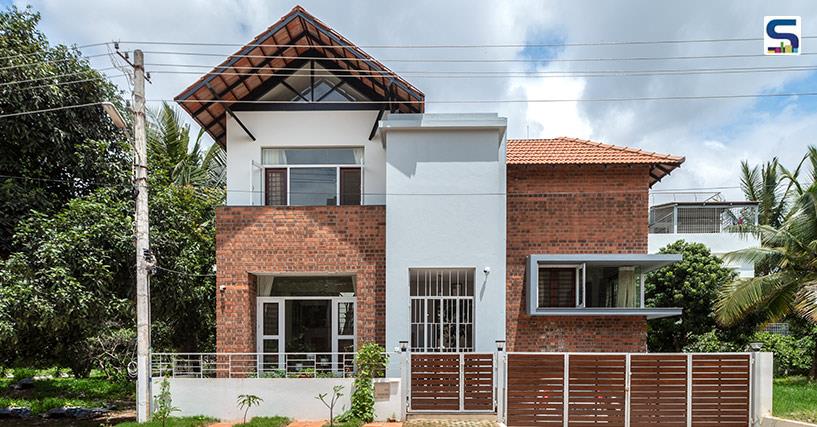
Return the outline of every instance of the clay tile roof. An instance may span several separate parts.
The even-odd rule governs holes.
[[[572,165],[595,164],[644,164],[651,165],[651,186],[684,162],[686,158],[677,156],[646,151],[639,149],[568,137],[558,137],[547,139],[509,139],[507,143],[507,165]]]
[[[290,73],[291,69],[301,67],[307,59],[314,58],[323,62],[328,69],[343,70],[337,74],[347,81],[355,80],[373,95],[373,101],[383,101],[373,108],[391,109],[397,112],[420,113],[424,111],[424,93],[382,64],[300,6],[295,6],[291,11],[209,72],[205,74],[174,98],[218,143],[224,144],[226,135],[225,118],[228,111],[224,109],[248,100],[252,101],[265,93],[275,83]],[[207,102],[215,98],[225,102]]]

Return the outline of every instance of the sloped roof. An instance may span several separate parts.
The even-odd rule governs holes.
[[[642,164],[651,165],[650,175],[652,180],[651,185],[657,182],[684,162],[686,158],[677,156],[646,151],[639,149],[568,137],[559,137],[547,139],[509,139],[507,143],[507,165],[572,165],[595,164]]]
[[[398,112],[411,112],[420,113],[424,111],[424,94],[419,90],[299,6],[295,6],[290,12],[235,53],[176,96],[175,100],[218,142],[223,145],[226,133],[225,108],[242,101],[256,99],[271,88],[270,84],[290,74],[291,68],[301,66],[305,58],[312,57],[327,61],[345,79],[356,80],[383,102],[381,108]],[[216,99],[229,102],[207,102]]]

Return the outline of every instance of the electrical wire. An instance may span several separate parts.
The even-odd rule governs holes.
[[[64,77],[68,77],[88,74],[93,71],[100,72],[116,69],[116,67],[106,67],[108,68],[93,69],[85,71],[70,73],[54,75],[46,76],[38,78],[29,79],[23,80],[17,80],[6,82],[0,82],[0,86],[8,86],[12,85],[39,81],[59,78]]]
[[[708,95],[636,97],[604,98],[547,99],[505,99],[483,100],[408,100],[394,101],[398,104],[493,104],[516,103],[549,103],[582,102],[612,102],[645,101],[674,100],[682,101],[689,100],[724,99],[763,98],[807,96],[817,96],[817,92],[792,92],[788,93],[741,94]],[[151,99],[147,102],[208,103],[276,104],[290,104],[296,102],[290,101],[266,100],[251,100],[241,101],[217,99]],[[344,104],[357,104],[380,105],[386,101],[345,101]],[[331,102],[319,101],[321,102],[301,102],[296,104],[326,104]]]
[[[754,58],[768,57],[764,54],[728,54],[724,55],[671,56],[661,57],[614,57],[592,58],[569,58],[535,59],[512,58],[506,59],[461,59],[440,58],[434,59],[378,59],[379,62],[388,63],[528,63],[561,62],[593,62],[638,61],[720,59]],[[229,54],[198,52],[166,51],[143,51],[147,55],[170,55],[230,58],[267,59],[284,59],[288,60],[307,59],[314,59],[313,57],[295,56],[240,54]],[[371,59],[361,58],[333,57],[328,59],[333,61],[354,62],[371,62]],[[802,52],[799,56],[817,55],[817,52]],[[211,68],[220,67],[216,65]]]
[[[706,69],[639,71],[584,71],[580,72],[568,71],[538,71],[534,72],[512,71],[501,71],[497,72],[485,71],[443,71],[439,72],[419,71],[413,71],[395,72],[400,75],[420,79],[475,79],[508,78],[556,78],[581,77],[585,78],[602,77],[662,76],[699,75],[738,74],[766,73],[771,72],[807,72],[817,70],[817,65],[804,66],[760,68]],[[305,73],[297,75],[305,77],[321,77],[325,78],[336,77],[390,77],[390,71],[380,72],[358,71],[346,69],[339,73],[328,73],[321,70],[315,73]],[[220,71],[215,73],[224,76],[277,76],[277,73]],[[183,74],[198,75],[203,73],[198,71],[162,70],[153,70],[151,74]],[[270,71],[289,71],[303,70],[300,68],[268,68],[260,67],[259,69]],[[147,64],[153,66],[174,66],[170,64]]]
[[[763,37],[747,37],[743,38],[725,38],[646,40],[618,41],[577,42],[567,43],[519,43],[497,44],[428,44],[424,45],[416,44],[374,45],[351,45],[339,44],[326,47],[333,48],[361,48],[384,49],[466,49],[477,48],[481,49],[488,48],[553,48],[599,46],[644,45],[675,44],[727,43],[736,42],[763,41]],[[118,41],[121,44],[156,45],[228,47],[271,47],[286,48],[295,47],[306,48],[313,47],[312,45],[292,44],[260,44],[196,42],[148,41]],[[801,36],[801,39],[815,39],[817,35]]]
[[[100,42],[102,43],[97,43],[75,46],[67,46],[67,48],[80,50],[88,48],[106,45],[113,43],[111,42]],[[5,56],[0,58],[0,60],[5,60],[13,58],[19,58],[28,57],[36,55],[39,55],[43,53],[42,51],[37,51],[39,52],[34,52],[26,54],[18,54]]]
[[[104,81],[108,79],[111,79],[123,77],[127,77],[127,74],[119,74],[115,75],[104,75],[104,76],[85,79],[69,81],[46,84],[35,86],[30,86],[11,89],[16,92],[21,91],[30,90],[42,88],[46,88],[56,86],[61,86],[81,83],[95,81]]]
[[[159,266],[160,265],[155,265],[152,267],[158,270],[159,270],[176,274],[188,276],[193,277],[214,277],[217,275],[213,274],[200,274],[185,272],[180,271]]]
[[[26,115],[36,114],[64,110],[73,109],[91,106],[101,105],[105,102],[96,102],[92,103],[89,103],[73,105],[69,105],[51,108],[38,110],[33,110],[14,113],[4,114],[0,115],[0,119]]]
[[[98,54],[91,55],[74,58],[66,58],[55,60],[40,61],[38,62],[24,63],[2,67],[0,67],[0,71],[5,70],[12,69],[29,66],[53,64],[72,61],[82,59],[89,59],[108,55],[108,53],[102,53]]]

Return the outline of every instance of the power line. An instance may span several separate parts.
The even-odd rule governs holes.
[[[747,67],[692,69],[635,70],[563,71],[467,71],[411,71],[393,72],[397,74],[417,78],[467,79],[480,78],[501,78],[514,77],[537,78],[592,77],[641,76],[731,74],[779,72],[804,72],[817,70],[817,65],[804,65],[802,66],[770,67]],[[313,72],[298,74],[305,77],[378,77],[389,76],[391,72],[387,71],[337,69],[337,73],[330,73],[328,69],[324,69]],[[227,76],[278,76],[276,72],[245,72],[221,71],[217,74]],[[303,68],[275,67],[229,67],[237,69],[254,69],[268,71],[299,71]],[[202,73],[197,71],[163,70],[153,70],[152,74],[186,74],[197,75]],[[152,66],[179,67],[211,67],[188,64],[170,64],[155,63],[146,65]]]
[[[122,77],[126,77],[126,74],[119,74],[117,75],[105,75],[103,76],[85,79],[54,83],[35,86],[22,87],[13,89],[15,91],[21,91],[58,86],[68,85],[81,83],[95,81],[104,81],[110,79]]]
[[[202,274],[190,273],[171,269],[159,266],[160,265],[154,265],[153,268],[164,271],[180,275],[190,276],[191,277],[214,277],[217,275],[213,274]]]
[[[74,105],[69,105],[51,108],[38,110],[33,110],[14,113],[4,114],[0,115],[0,119],[5,118],[27,115],[49,112],[87,107],[90,106],[101,105],[105,102],[93,102],[95,103],[90,103]]]
[[[805,96],[817,96],[817,92],[796,92],[794,93],[741,94],[710,95],[637,97],[600,98],[552,99],[505,99],[483,100],[434,100],[426,101],[408,100],[394,101],[401,104],[492,104],[515,103],[553,103],[576,102],[618,102],[633,101],[684,100],[727,99],[756,98]],[[285,104],[296,103],[292,101],[262,100],[247,100],[243,101],[216,99],[152,99],[148,102],[208,103],[232,103],[255,104]],[[385,101],[345,101],[344,104],[383,104]],[[334,102],[319,101],[321,102],[301,102],[297,104],[325,104]]]
[[[261,44],[190,42],[155,41],[119,41],[120,44],[160,45],[192,46],[233,47],[308,48],[314,47],[323,48],[329,47],[334,48],[362,48],[385,49],[459,49],[482,48],[545,48],[568,47],[601,46],[674,44],[687,44],[762,41],[763,37],[748,37],[746,38],[724,38],[690,39],[644,40],[622,41],[608,41],[561,43],[518,43],[496,44],[428,44],[424,45],[416,44],[374,45],[347,45],[343,44],[328,46],[318,46],[298,44]],[[817,35],[801,36],[801,39],[810,39],[817,38]]]
[[[768,56],[764,54],[725,54],[720,55],[673,56],[657,57],[613,57],[591,58],[564,58],[542,59],[526,59],[520,58],[498,59],[494,58],[486,59],[479,59],[459,58],[455,59],[445,58],[423,59],[378,59],[379,62],[389,63],[532,63],[555,62],[596,62],[619,61],[641,61],[676,60],[756,58]],[[145,51],[146,54],[163,55],[198,56],[204,57],[264,59],[284,59],[288,60],[307,59],[314,59],[313,57],[295,56],[241,54],[170,51]],[[371,59],[360,58],[334,57],[336,58],[326,58],[334,61],[353,62],[371,62]],[[799,56],[817,55],[815,52],[804,52]],[[211,68],[221,68],[218,64]],[[223,66],[229,68],[233,66]]]
[[[42,77],[23,80],[18,80],[0,83],[0,86],[8,86],[18,84],[34,82],[45,80],[67,77],[82,75],[85,75],[93,71],[100,72],[107,71],[117,68],[115,67],[108,67],[106,68],[96,69],[92,69],[84,71],[54,75],[46,76]]]
[[[2,67],[0,67],[0,71],[9,69],[13,69],[22,67],[38,65],[54,64],[59,63],[66,62],[83,59],[89,59],[108,55],[108,53],[101,53],[92,55],[78,57],[66,58],[55,60],[40,61],[38,62],[24,63]]]
[[[33,56],[38,55],[45,53],[45,51],[37,51],[39,52],[34,52],[26,54],[18,54],[1,57],[0,56],[0,60],[5,60],[13,58],[20,58]],[[100,43],[96,43],[77,46],[66,46],[72,48],[79,50],[94,47],[106,45],[110,44],[112,42],[104,42]]]

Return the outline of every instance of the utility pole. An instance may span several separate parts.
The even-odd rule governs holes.
[[[149,274],[152,266],[149,243],[146,130],[145,117],[145,73],[143,52],[137,48],[134,52],[134,85],[133,89],[134,139],[135,162],[134,169],[134,181],[136,192],[135,210],[136,232],[136,281],[137,341],[137,422],[144,422],[149,419],[151,394],[150,387],[150,307]]]

